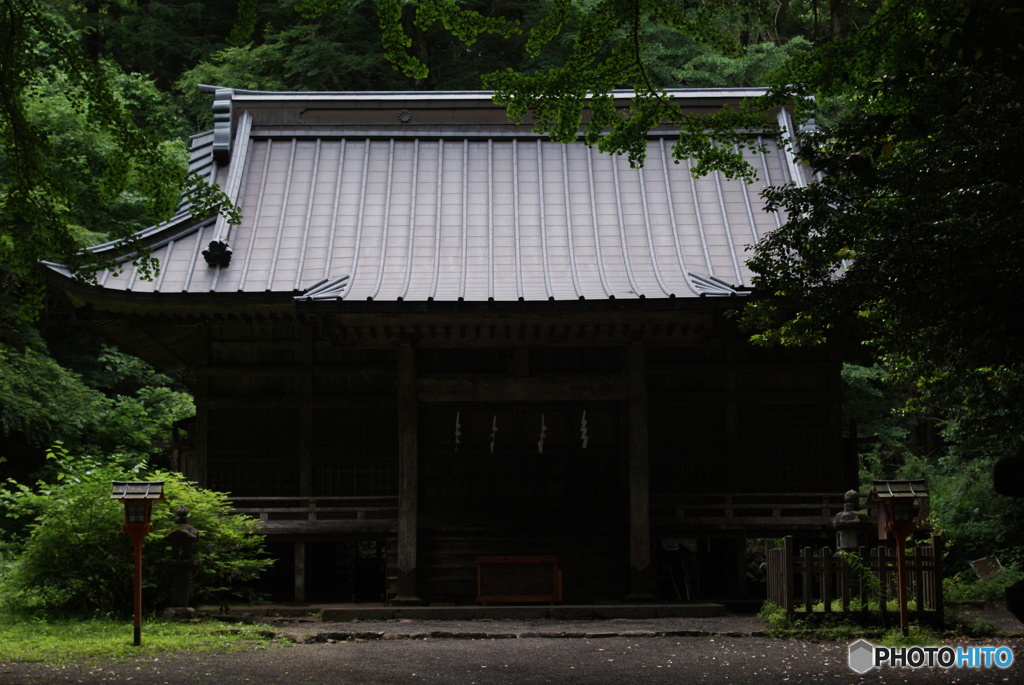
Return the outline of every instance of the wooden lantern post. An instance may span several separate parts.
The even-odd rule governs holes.
[[[918,520],[921,513],[922,503],[929,495],[924,480],[886,481],[875,480],[873,484],[868,502],[875,505],[878,513],[880,538],[885,539],[894,538],[897,550],[897,577],[900,612],[900,624],[903,634],[907,635],[909,630],[908,591],[906,561],[906,538],[918,529]]]
[[[134,626],[134,646],[141,646],[142,600],[142,548],[144,536],[153,530],[151,523],[151,511],[153,502],[164,500],[163,489],[164,481],[133,482],[116,482],[112,483],[112,499],[120,500],[124,506],[125,516],[125,523],[122,529],[132,537],[134,552],[134,583],[133,604]]]

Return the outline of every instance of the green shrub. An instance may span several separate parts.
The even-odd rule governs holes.
[[[144,463],[127,464],[115,456],[104,460],[88,457],[73,457],[58,446],[47,456],[56,463],[57,481],[29,487],[12,481],[0,490],[0,498],[9,516],[27,521],[22,538],[8,544],[6,573],[0,579],[0,599],[11,611],[52,615],[127,615],[132,609],[133,556],[131,538],[121,530],[124,520],[122,504],[110,499],[112,480],[164,480],[166,501],[153,505],[153,532],[146,536],[143,551],[143,596],[150,609],[168,604],[171,589],[170,546],[163,538],[174,521],[174,511],[180,503],[189,508],[191,524],[201,532],[195,546],[194,600],[214,600],[239,591],[272,562],[265,557],[257,519],[233,513],[224,494],[203,490],[174,473],[148,470]]]
[[[970,601],[1003,602],[1006,588],[1024,578],[1024,574],[1014,566],[1005,566],[1000,568],[989,578],[980,578],[974,571],[962,572],[949,577],[943,578],[943,595],[946,602],[950,604],[960,604]]]
[[[784,608],[781,607],[769,600],[762,605],[759,611],[758,616],[762,623],[770,630],[783,630],[792,628],[793,619],[788,615]]]

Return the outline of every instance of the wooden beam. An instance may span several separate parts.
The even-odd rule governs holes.
[[[835,396],[827,390],[816,391],[785,390],[769,391],[755,391],[749,390],[739,391],[735,389],[735,374],[724,374],[720,382],[724,387],[720,390],[702,390],[663,392],[650,392],[651,396],[661,405],[669,404],[682,406],[691,405],[720,405],[735,404],[739,401],[749,405],[765,404],[772,405],[813,405],[830,404],[835,401]]]
[[[275,408],[286,409],[293,408],[301,399],[298,395],[288,394],[258,395],[234,395],[225,394],[209,398],[205,404],[209,407],[224,408]],[[377,397],[332,395],[317,395],[312,398],[317,408],[335,408],[341,410],[349,408],[383,408],[396,406],[394,397],[382,396]]]
[[[339,535],[358,537],[369,535],[382,536],[396,533],[396,525],[394,519],[371,519],[367,520],[351,519],[343,520],[327,520],[309,521],[295,520],[269,521],[261,524],[259,532],[269,538],[278,538],[282,536],[301,536],[304,540],[311,539],[318,535],[332,535],[334,540]]]
[[[392,374],[389,370],[370,367],[348,363],[318,363],[313,369],[306,363],[288,364],[275,364],[257,363],[247,364],[240,363],[209,366],[197,370],[197,374],[208,377],[239,377],[243,376],[262,377],[288,377],[312,373],[319,375],[356,376],[360,377],[373,376],[380,378],[382,382]]]
[[[415,382],[419,400],[423,402],[470,402],[579,401],[583,398],[590,401],[607,401],[624,400],[628,392],[627,378],[618,374],[583,374],[577,375],[556,375],[521,378],[499,377],[459,377],[445,376],[421,377]]]

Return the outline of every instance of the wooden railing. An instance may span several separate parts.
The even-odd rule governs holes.
[[[235,511],[259,518],[264,533],[285,533],[350,530],[356,532],[386,532],[395,530],[398,512],[398,496],[340,497],[276,497],[231,497]]]
[[[798,550],[792,537],[785,537],[783,546],[767,549],[767,571],[768,599],[791,614],[815,611],[819,603],[821,612],[865,613],[877,611],[884,615],[891,610],[886,607],[888,600],[898,600],[896,547],[883,544],[869,548],[860,547],[852,561],[826,547],[814,550],[807,546]],[[906,550],[906,572],[908,587],[908,608],[911,613],[925,619],[941,621],[943,613],[941,562],[942,537],[935,537]]]
[[[744,530],[748,531],[769,530],[822,530],[828,527],[834,515],[843,510],[843,495],[839,493],[747,493],[680,495],[651,495],[651,516],[653,524],[700,530]]]

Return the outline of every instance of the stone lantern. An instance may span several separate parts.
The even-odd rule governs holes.
[[[859,505],[859,493],[855,490],[850,490],[844,494],[844,510],[835,515],[831,522],[831,527],[836,530],[836,546],[838,550],[851,551],[857,549],[861,543],[861,534],[864,528],[864,516],[858,511]]]
[[[189,523],[189,510],[183,505],[179,505],[176,510],[175,522],[165,535],[165,540],[170,544],[171,556],[166,562],[171,572],[171,603],[164,615],[168,618],[192,617],[194,612],[190,605],[192,590],[192,578],[196,563],[194,559],[194,545],[199,536],[199,531]]]

